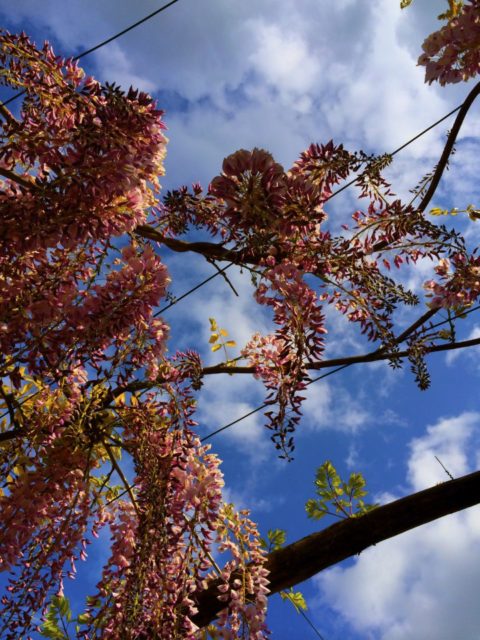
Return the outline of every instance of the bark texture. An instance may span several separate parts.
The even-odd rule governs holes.
[[[359,553],[375,544],[447,515],[457,512],[480,503],[480,471],[443,483],[400,499],[380,507],[360,517],[340,521],[321,531],[312,534],[268,555],[267,567],[270,572],[270,595],[294,586],[310,578],[323,570]],[[198,605],[199,612],[193,620],[200,627],[205,626],[215,618],[223,606],[218,600],[217,582],[199,596]]]

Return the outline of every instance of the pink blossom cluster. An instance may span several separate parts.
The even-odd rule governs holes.
[[[168,327],[162,320],[153,318],[152,311],[164,296],[169,279],[167,270],[150,246],[140,247],[130,244],[123,248],[121,266],[120,270],[112,270],[108,274],[104,285],[93,285],[83,305],[73,308],[68,315],[69,325],[68,329],[69,335],[62,341],[67,349],[74,341],[76,328],[76,337],[103,354],[112,345],[119,351],[130,342],[130,360],[135,367],[147,366],[147,376],[154,379],[158,372],[158,363],[163,355],[168,334]],[[123,365],[127,363],[123,357]]]
[[[0,610],[0,636],[9,640],[17,639],[34,626],[35,615],[44,605],[48,597],[61,590],[64,576],[75,577],[77,561],[87,559],[86,546],[90,541],[89,535],[97,537],[99,528],[110,518],[98,500],[98,488],[91,481],[93,471],[101,465],[94,453],[95,429],[91,415],[84,419],[86,406],[93,405],[92,398],[86,404],[83,391],[87,376],[82,366],[72,366],[70,373],[57,388],[41,387],[26,401],[22,399],[22,406],[17,418],[23,436],[4,444],[0,449],[0,477],[4,480],[0,497],[0,570],[9,573],[9,585]]]
[[[323,351],[323,337],[326,332],[323,313],[318,303],[318,295],[304,282],[301,272],[291,263],[284,262],[266,269],[262,274],[265,281],[258,286],[256,293],[256,302],[272,307],[274,314],[274,322],[280,327],[274,336],[263,338],[256,335],[242,353],[256,366],[256,374],[262,378],[269,392],[266,403],[278,406],[278,412],[268,411],[264,414],[269,418],[269,426],[274,432],[272,438],[277,448],[283,450],[287,458],[294,447],[292,434],[301,414],[300,409],[302,398],[298,393],[304,390],[307,377],[306,364],[320,359]]]
[[[294,164],[290,172],[292,175],[300,175],[314,185],[320,190],[321,194],[322,200],[328,199],[332,193],[332,187],[338,184],[350,174],[352,167],[356,165],[357,159],[341,145],[335,145],[332,139],[327,144],[311,144],[305,151],[301,153],[299,158]]]
[[[209,193],[215,197],[221,199],[225,205],[222,215],[229,223],[229,235],[240,230],[248,236],[253,230],[274,230],[281,221],[281,207],[286,189],[284,172],[282,166],[275,162],[270,153],[256,148],[251,151],[242,149],[227,157],[223,163],[221,175],[214,178],[209,186]]]
[[[462,309],[470,306],[480,297],[480,257],[472,256],[467,257],[460,253],[452,256],[450,260],[445,258],[441,259],[435,269],[441,281],[429,280],[423,285],[427,292],[427,296],[431,298],[429,304],[430,308],[439,308]]]
[[[90,286],[78,287],[78,280],[81,272],[88,268],[68,261],[68,257],[59,250],[50,253],[50,260],[41,261],[38,270],[35,263],[27,259],[23,261],[25,268],[30,264],[31,272],[15,286],[13,277],[9,276],[0,281],[0,296],[5,302],[0,314],[0,344],[4,354],[10,354],[26,364],[32,372],[56,372],[68,353],[68,360],[85,360],[102,361],[106,350],[112,346],[123,349],[125,365],[129,359],[134,366],[146,366],[150,376],[155,377],[159,359],[163,353],[168,333],[166,325],[160,320],[152,317],[152,310],[164,295],[169,278],[165,267],[149,245],[144,248],[130,245],[122,250],[121,268],[108,272],[105,284],[94,284],[95,274],[89,274]],[[62,279],[52,279],[52,270],[62,274]],[[4,273],[11,272],[11,264],[5,261]],[[127,359],[127,345],[130,355]]]
[[[193,351],[166,361],[167,326],[153,315],[169,281],[167,271],[150,245],[131,240],[120,250],[112,238],[131,231],[146,221],[148,208],[155,203],[166,143],[161,115],[150,97],[130,90],[126,95],[113,86],[102,87],[84,74],[74,62],[58,59],[47,45],[39,52],[26,37],[0,32],[0,57],[5,85],[26,91],[19,120],[3,108],[0,112],[3,140],[0,150],[0,223],[5,231],[0,238],[0,376],[13,384],[3,388],[0,402],[9,415],[12,438],[0,447],[0,468],[5,481],[0,499],[0,570],[12,572],[9,595],[4,596],[0,636],[13,640],[32,628],[36,614],[54,593],[63,593],[63,578],[74,575],[76,560],[85,558],[88,537],[108,522],[112,533],[112,556],[103,573],[96,598],[89,600],[86,628],[79,632],[83,638],[197,638],[194,621],[198,595],[212,584],[217,572],[211,546],[218,537],[232,555],[231,569],[251,563],[245,575],[247,590],[240,599],[233,588],[221,626],[229,630],[239,621],[258,639],[264,627],[266,580],[256,529],[243,519],[236,543],[234,526],[227,544],[222,534],[228,528],[222,508],[219,462],[192,432],[194,401],[186,386],[199,386],[202,366]],[[129,501],[111,501],[110,481],[98,472],[109,461],[124,482],[111,447],[121,447],[133,461],[137,479]],[[140,401],[117,391],[137,383],[139,374],[158,389]]]
[[[258,303],[272,307],[274,314],[274,322],[280,327],[276,337],[284,340],[285,346],[291,343],[297,356],[304,358],[308,361],[318,360],[321,356],[323,351],[323,336],[326,332],[324,325],[324,317],[318,302],[318,296],[304,281],[302,272],[293,264],[285,261],[264,270],[262,275],[265,281],[258,286],[255,296]]]
[[[23,461],[23,471],[17,470],[6,487],[8,492],[0,498],[0,571],[10,571],[8,594],[1,599],[2,607],[0,614],[0,636],[6,640],[13,640],[23,636],[32,626],[35,612],[42,608],[47,597],[59,589],[65,574],[65,564],[70,565],[69,576],[74,577],[77,559],[86,559],[87,534],[90,529],[94,536],[104,521],[101,512],[92,513],[88,481],[89,465],[88,452],[73,445],[73,439],[66,436],[57,438],[48,446],[41,447],[35,456]]]
[[[227,523],[221,493],[223,482],[218,459],[204,447],[186,424],[182,429],[168,427],[168,414],[174,405],[173,401],[167,406],[153,403],[136,408],[125,408],[123,418],[127,425],[126,442],[133,452],[136,470],[136,506],[127,501],[116,505],[117,514],[111,525],[112,535],[112,554],[104,570],[95,598],[96,606],[89,610],[90,622],[84,637],[89,638],[92,630],[100,625],[102,638],[109,639],[165,637],[195,640],[198,628],[191,620],[197,612],[196,603],[198,595],[215,577],[212,544],[218,537],[222,542],[222,550],[232,553],[232,559],[221,572],[227,586],[231,571],[250,563],[246,575],[248,595],[239,596],[235,591],[227,598],[222,597],[229,606],[218,622],[220,634],[237,627],[238,620],[250,627],[251,638],[263,638],[266,584],[263,553],[259,548],[258,532],[251,523],[229,510],[233,540],[226,540]]]
[[[301,157],[291,170],[286,173],[267,151],[256,148],[251,151],[242,149],[224,159],[221,174],[213,179],[206,196],[202,196],[202,188],[194,184],[192,194],[185,187],[166,195],[163,206],[158,211],[159,223],[167,233],[177,234],[186,232],[189,226],[205,227],[215,236],[218,232],[225,241],[233,241],[239,249],[247,250],[249,255],[262,255],[274,246],[277,255],[287,254],[292,260],[292,252],[304,261],[313,256],[318,249],[322,239],[320,225],[326,218],[322,203],[330,195],[332,185],[338,182],[356,159],[343,149],[330,142],[326,145],[312,145]]]
[[[268,637],[269,633],[265,623],[265,615],[269,590],[268,572],[265,567],[266,552],[261,545],[256,525],[249,518],[249,510],[243,510],[237,513],[230,504],[224,504],[219,514],[222,525],[217,528],[218,551],[229,552],[233,558],[222,567],[221,576],[224,582],[218,589],[221,593],[219,600],[228,603],[228,607],[221,612],[218,621],[220,629],[219,637],[229,640],[236,640],[240,638],[247,640],[261,640]]]
[[[130,90],[126,95],[113,86],[104,87],[85,75],[75,62],[56,57],[48,45],[38,51],[25,35],[13,36],[3,30],[0,34],[0,64],[4,67],[3,82],[12,88],[23,89],[26,95],[19,120],[5,110],[2,114],[2,143],[0,147],[0,227],[0,328],[0,374],[18,376],[18,364],[26,364],[30,371],[56,377],[67,360],[103,359],[105,350],[114,345],[125,353],[128,339],[132,366],[147,366],[149,375],[155,376],[158,358],[162,354],[167,332],[163,322],[151,318],[151,310],[164,294],[168,279],[165,269],[150,247],[124,249],[122,255],[124,266],[107,274],[105,286],[95,282],[104,275],[113,252],[111,237],[130,231],[146,220],[148,208],[154,204],[166,146],[162,116],[149,96]]]
[[[106,239],[132,229],[146,220],[147,207],[154,204],[152,185],[158,188],[158,175],[162,175],[166,141],[162,116],[149,96],[130,90],[127,95],[112,86],[103,87],[91,78],[85,78],[82,70],[73,62],[56,57],[47,43],[40,52],[25,35],[14,36],[3,31],[0,35],[0,64],[5,68],[4,83],[15,89],[22,89],[26,92],[20,121],[12,116],[3,121],[3,143],[0,150],[0,166],[3,182],[0,200],[0,218],[3,230],[0,245],[2,252],[14,257],[29,250],[56,246],[59,242],[68,250],[88,241]]]
[[[426,82],[431,83],[436,80],[442,85],[465,81],[477,75],[480,71],[480,0],[466,0],[457,15],[453,15],[441,29],[428,36],[422,46],[424,53],[418,58],[418,64],[426,67],[425,76]]]

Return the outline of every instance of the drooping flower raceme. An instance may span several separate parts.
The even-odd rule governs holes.
[[[193,398],[185,387],[199,377],[197,355],[188,353],[166,360],[167,325],[152,313],[166,293],[169,275],[152,245],[132,235],[156,202],[166,143],[162,113],[149,96],[131,90],[125,94],[113,86],[103,86],[85,75],[75,62],[58,59],[47,44],[39,51],[26,37],[0,33],[1,79],[7,87],[26,91],[19,119],[3,107],[0,153],[0,350],[1,402],[7,416],[0,425],[0,571],[9,572],[9,587],[1,603],[0,636],[9,640],[27,635],[54,594],[63,593],[64,578],[76,572],[78,561],[86,558],[86,547],[107,523],[112,531],[112,554],[100,580],[96,597],[89,600],[79,638],[195,638],[197,628],[193,621],[198,596],[217,575],[212,543],[224,544],[229,562],[222,581],[232,595],[225,600],[226,611],[219,625],[228,634],[240,624],[254,638],[264,637],[266,579],[257,533],[250,522],[238,540],[245,518],[222,511],[222,481],[218,459],[202,446],[192,429]],[[134,466],[136,478],[127,500],[116,500],[120,489],[111,482],[113,473],[124,486],[128,484],[118,461],[121,450]],[[122,391],[142,377],[155,391],[143,399]],[[248,585],[240,592],[228,582],[227,573],[242,569]]]
[[[466,0],[458,10],[447,12],[448,22],[439,30],[428,36],[422,46],[424,53],[419,57],[418,64],[425,67],[425,79],[429,84],[436,80],[442,85],[468,80],[480,72],[480,0]]]

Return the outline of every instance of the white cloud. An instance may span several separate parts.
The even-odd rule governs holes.
[[[371,419],[369,412],[362,407],[362,401],[360,397],[354,397],[344,388],[340,384],[336,383],[333,390],[333,385],[324,379],[309,386],[304,394],[306,399],[302,406],[303,417],[300,429],[308,431],[313,431],[329,429],[353,434],[366,427]]]
[[[450,366],[461,356],[467,357],[474,360],[478,362],[479,357],[478,354],[478,349],[473,349],[469,348],[467,349],[460,349],[454,350],[447,352],[445,358],[446,364]],[[480,338],[480,325],[474,325],[470,332],[464,339],[469,340]]]
[[[271,87],[277,90],[282,98],[291,103],[291,107],[300,111],[307,112],[311,106],[309,94],[314,88],[315,81],[320,67],[318,60],[299,33],[284,31],[277,25],[267,24],[262,21],[255,24],[254,31],[257,39],[256,48],[249,58],[254,68],[267,83]]]
[[[122,49],[118,42],[113,42],[109,47],[100,49],[97,54],[97,62],[101,71],[102,76],[114,79],[115,83],[127,89],[131,86],[136,89],[149,93],[153,93],[157,88],[154,82],[143,74],[138,71],[134,71],[134,66],[126,51]]]
[[[345,460],[346,467],[350,470],[356,470],[359,466],[359,455],[358,446],[352,442],[349,446],[347,458]]]
[[[332,137],[347,144],[383,152],[394,148],[455,105],[458,95],[423,85],[423,71],[415,66],[422,39],[435,25],[434,17],[442,8],[443,0],[429,0],[427,9],[413,5],[407,12],[401,12],[396,1],[380,0],[364,3],[341,0],[307,0],[301,3],[292,1],[249,0],[239,3],[211,0],[200,8],[181,2],[84,60],[104,80],[138,84],[144,89],[172,92],[187,104],[183,114],[171,109],[166,118],[171,128],[170,161],[168,168],[178,183],[195,176],[207,180],[216,173],[223,156],[239,147],[260,145],[271,149],[281,162],[289,165],[311,141],[325,141]],[[2,6],[2,12],[15,23],[34,22],[38,38],[55,36],[68,54],[87,48],[153,11],[148,0],[120,4],[114,0],[73,0],[67,4],[52,0],[41,3],[25,0],[19,4]],[[437,130],[428,138],[421,139],[403,153],[408,160],[425,154],[435,159],[441,133]]]
[[[474,559],[480,552],[480,508],[475,507],[462,512],[425,525],[367,550],[347,568],[337,567],[321,574],[314,579],[320,593],[318,604],[332,608],[351,629],[365,637],[377,640],[420,640],[462,638],[469,640],[478,637],[480,626],[480,612],[477,601],[480,584],[480,572]],[[427,428],[425,436],[411,441],[407,478],[410,491],[415,491],[447,479],[435,456],[439,457],[453,475],[469,472],[476,451],[480,451],[476,430],[480,424],[480,413],[464,413],[454,418],[442,419]]]
[[[250,399],[258,397],[255,387],[256,383],[251,378],[237,379],[233,382],[229,379],[217,377],[214,379],[210,378],[205,383],[199,400],[197,418],[207,434],[253,411],[261,402],[257,404]],[[231,443],[249,453],[255,458],[265,456],[264,445],[267,440],[263,424],[265,420],[262,412],[257,412],[217,436],[225,438]]]
[[[467,443],[472,434],[474,427],[479,425],[480,416],[476,413],[464,413],[457,417],[441,419],[434,426],[428,426],[426,436],[414,439],[410,444],[410,455],[408,463],[408,481],[414,491],[419,491],[447,479],[444,472],[434,456],[439,458],[444,465],[453,476],[460,476],[466,474],[469,469]]]

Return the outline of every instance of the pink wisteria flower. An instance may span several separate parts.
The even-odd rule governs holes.
[[[428,36],[423,44],[423,53],[418,60],[419,65],[425,66],[425,78],[428,83],[436,81],[443,85],[467,80],[477,75],[480,71],[480,0],[466,0],[461,8],[451,13],[447,23],[439,30]]]

